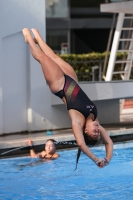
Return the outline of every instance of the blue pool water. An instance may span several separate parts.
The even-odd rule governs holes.
[[[83,154],[81,156],[79,162],[78,167],[76,171],[74,171],[75,165],[75,161],[77,150],[67,150],[59,152],[61,157],[56,160],[47,162],[39,163],[37,159],[32,159],[28,157],[13,158],[9,159],[4,159],[0,160],[0,200],[30,200],[28,199],[37,200],[101,200],[133,200],[133,158],[132,151],[133,153],[133,148],[129,148],[127,149],[120,149],[114,150],[113,159],[109,166],[102,169],[100,169],[89,159]],[[93,152],[98,156],[102,158],[105,152],[102,150],[98,150],[94,149]]]

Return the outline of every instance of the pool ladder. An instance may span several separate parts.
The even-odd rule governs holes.
[[[127,17],[125,13],[119,13],[115,31],[112,46],[110,57],[107,69],[106,76],[104,76],[105,81],[110,81],[113,79],[113,75],[118,74],[120,74],[122,80],[129,80],[131,72],[133,59],[133,15],[127,15]],[[123,53],[123,59],[121,60],[117,60],[117,52]],[[121,64],[121,70],[116,72],[115,67],[117,64]],[[115,20],[113,18],[113,24],[111,29],[115,28],[114,27]],[[126,22],[130,23],[129,27],[125,27]],[[105,73],[105,66],[107,62],[107,59],[105,64],[104,62],[104,68],[103,73]],[[113,32],[112,30],[111,34]],[[107,53],[108,55],[108,52]]]

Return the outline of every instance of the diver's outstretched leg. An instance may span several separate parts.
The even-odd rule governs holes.
[[[43,52],[37,46],[34,41],[30,32],[27,28],[24,28],[22,31],[26,42],[29,44],[30,49],[33,56],[41,65],[43,72],[45,78],[49,86],[51,91],[53,92],[57,92],[63,88],[65,79],[64,76],[64,74],[61,68],[50,58]]]
[[[77,83],[78,81],[77,76],[73,68],[66,62],[53,52],[53,51],[44,41],[37,30],[34,28],[32,28],[31,31],[32,31],[34,36],[34,40],[39,46],[42,51],[55,62],[59,65],[62,70],[63,70],[64,74],[68,75],[73,78]]]

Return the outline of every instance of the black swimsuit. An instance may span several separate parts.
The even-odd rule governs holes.
[[[67,108],[68,110],[73,109],[78,111],[84,115],[82,116],[84,116],[86,120],[87,118],[92,112],[94,115],[95,120],[97,117],[97,109],[95,105],[88,97],[76,82],[76,81],[72,79],[72,78],[67,75],[63,75],[65,76],[65,81],[64,88],[60,91],[54,94],[62,99],[64,97],[65,97],[67,104]]]

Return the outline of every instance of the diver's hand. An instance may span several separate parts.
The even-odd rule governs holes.
[[[106,157],[102,159],[98,158],[99,159],[95,162],[98,167],[101,168],[102,168],[108,165],[109,163],[109,161]]]
[[[109,163],[109,158],[108,160],[105,156],[104,161],[104,166],[107,166]]]
[[[95,163],[99,168],[103,168],[105,166],[104,163],[105,162],[104,159],[98,158],[97,159],[95,162]]]

